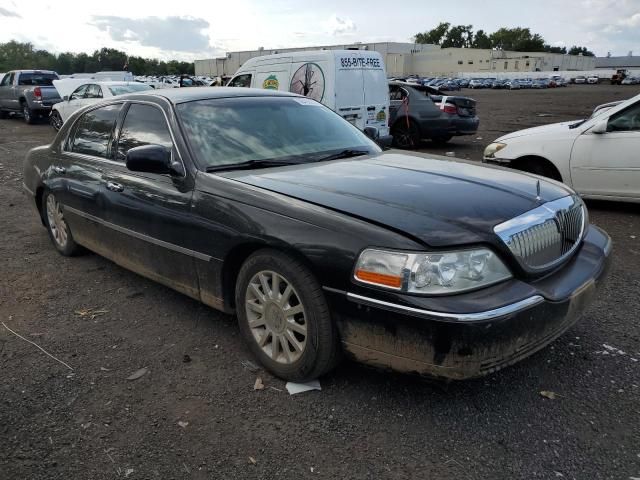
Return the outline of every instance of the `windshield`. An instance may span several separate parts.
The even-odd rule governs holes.
[[[58,75],[51,73],[21,73],[19,77],[18,83],[19,85],[34,86],[53,86],[53,80],[58,80]]]
[[[314,160],[319,155],[351,149],[363,150],[373,153],[381,152],[380,148],[355,127],[319,103],[306,98],[286,97],[237,97],[203,100],[179,104],[177,110],[187,138],[200,166],[206,168],[237,164],[252,161],[288,159],[294,158],[300,163]]]
[[[122,95],[128,93],[136,92],[141,91],[151,90],[152,88],[151,86],[144,84],[131,84],[129,85],[117,85],[109,86],[108,88],[112,95],[116,96],[117,95]]]

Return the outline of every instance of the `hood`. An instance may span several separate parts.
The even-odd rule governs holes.
[[[499,137],[496,142],[519,137],[536,135],[560,133],[566,133],[570,131],[569,126],[580,121],[579,119],[570,121],[545,125],[521,130]]]
[[[391,151],[376,156],[246,171],[225,172],[225,177],[319,205],[393,229],[433,247],[486,242],[495,243],[497,238],[492,230],[494,226],[534,208],[542,203],[566,196],[570,192],[559,184],[540,180],[540,201],[536,199],[538,178],[521,173],[469,163],[437,159],[421,154],[408,155]]]
[[[67,78],[69,79],[54,80],[53,83],[61,98],[71,95],[75,89],[82,85],[87,83],[91,83],[91,80],[86,78],[77,79],[71,78]]]

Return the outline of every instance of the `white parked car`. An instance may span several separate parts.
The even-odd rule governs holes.
[[[577,84],[585,84],[587,80],[586,77],[582,76],[578,76],[574,79],[574,83]]]
[[[53,106],[50,115],[50,122],[54,129],[59,130],[62,126],[73,113],[84,106],[100,101],[104,99],[128,93],[152,90],[151,86],[137,82],[121,82],[111,81],[97,82],[93,80],[81,79],[65,79],[61,80],[54,80],[53,83],[60,96],[63,100]]]
[[[517,131],[498,138],[485,149],[483,161],[537,174],[564,182],[586,198],[640,202],[640,94],[611,107],[598,109],[592,117],[585,120],[559,123]]]
[[[592,75],[587,77],[587,83],[590,84],[598,84],[599,82],[599,77],[595,75]]]

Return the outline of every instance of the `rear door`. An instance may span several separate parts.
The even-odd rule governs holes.
[[[387,135],[389,131],[388,126],[389,104],[388,85],[384,64],[379,54],[371,52],[359,52],[362,65],[364,100],[364,105],[366,110],[365,127],[370,126],[378,128],[381,135]]]
[[[336,112],[348,121],[362,130],[364,129],[366,116],[366,111],[364,107],[364,85],[363,72],[360,62],[360,56],[358,51],[344,52],[335,56],[335,94]]]
[[[122,102],[90,110],[83,114],[74,124],[60,154],[52,165],[52,169],[63,182],[59,183],[64,187],[57,194],[64,206],[64,212],[76,240],[91,249],[100,252],[106,247],[102,233],[104,217],[101,195],[103,188],[103,169],[111,163],[115,128],[122,106]]]
[[[200,298],[195,263],[197,255],[188,249],[187,239],[191,226],[190,204],[194,185],[193,175],[185,169],[182,175],[156,174],[130,171],[126,168],[125,160],[128,149],[150,144],[161,145],[171,150],[174,160],[183,165],[175,146],[165,114],[159,106],[143,102],[130,104],[123,121],[117,144],[115,160],[104,172],[105,199],[104,208],[106,219],[111,229],[111,258],[118,263],[195,298]]]

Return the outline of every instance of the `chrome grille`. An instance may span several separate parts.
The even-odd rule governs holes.
[[[524,267],[533,270],[541,270],[556,265],[569,256],[579,244],[584,231],[586,214],[582,201],[575,196],[568,196],[542,205],[495,227],[494,230]]]

